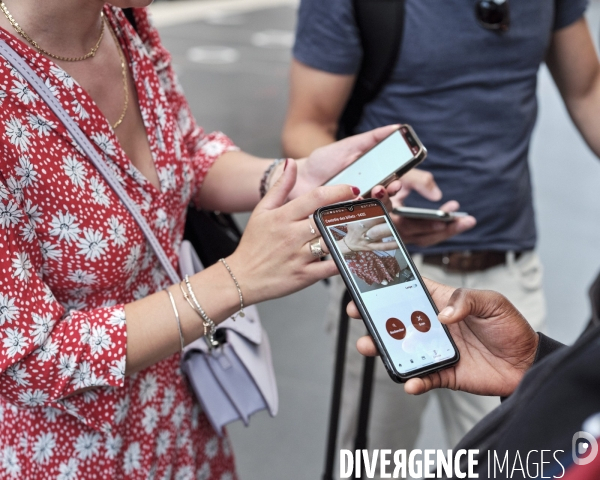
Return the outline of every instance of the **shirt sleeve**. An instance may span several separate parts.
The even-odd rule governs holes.
[[[300,5],[295,43],[293,49],[293,55],[296,60],[310,67],[331,73],[348,75],[357,73],[362,59],[362,51],[360,39],[353,12],[352,0],[302,0]]]
[[[44,256],[57,254],[46,249],[34,235],[24,234],[31,231],[30,220],[2,179],[0,183],[0,311],[0,395],[11,403],[20,407],[51,406],[73,414],[89,426],[106,420],[97,418],[95,409],[82,408],[89,400],[90,394],[98,397],[99,393],[88,392],[87,396],[73,393],[91,387],[122,387],[124,383],[126,348],[126,330],[123,306],[119,305],[86,311],[66,311],[44,280]]]
[[[239,150],[230,138],[221,132],[205,133],[203,128],[197,125],[183,91],[172,66],[171,55],[162,45],[158,31],[152,24],[147,9],[143,8],[134,9],[137,27],[137,31],[151,58],[170,106],[179,126],[181,148],[185,149],[191,158],[194,176],[193,191],[193,198],[197,198],[198,192],[210,168],[219,157],[226,152]]]
[[[554,0],[555,8],[555,20],[553,29],[556,31],[571,25],[582,17],[587,9],[588,5],[588,0]]]

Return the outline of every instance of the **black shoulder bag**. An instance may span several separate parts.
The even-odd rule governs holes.
[[[337,136],[338,139],[353,135],[362,115],[365,105],[375,99],[390,77],[399,56],[402,41],[404,22],[405,0],[353,0],[354,18],[358,29],[363,55],[363,59],[350,97],[339,120]]]

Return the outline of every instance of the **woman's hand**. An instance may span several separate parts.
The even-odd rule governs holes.
[[[307,158],[298,160],[298,178],[295,186],[290,193],[290,199],[296,198],[325,183],[348,166],[373,147],[399,128],[398,124],[375,129],[365,133],[346,138],[335,143],[318,148]],[[402,186],[398,180],[391,183],[387,188],[387,193],[394,196]],[[278,178],[275,174],[272,178]]]
[[[309,242],[318,237],[318,233],[308,217],[319,207],[356,198],[359,193],[355,187],[344,185],[320,187],[286,203],[287,198],[295,183],[297,172],[296,162],[288,160],[287,165],[279,179],[253,211],[238,248],[227,260],[240,284],[245,303],[249,305],[270,299],[281,297],[300,290],[318,281],[338,273],[337,268],[332,260],[320,261],[311,254]]]
[[[355,252],[366,251],[380,251],[393,250],[397,248],[396,242],[381,242],[382,239],[392,236],[391,230],[382,217],[374,219],[349,223],[347,226],[347,232],[346,236],[337,242],[341,252],[345,255]]]
[[[420,378],[413,378],[406,382],[405,391],[410,394],[421,394],[435,388],[445,388],[483,395],[506,396],[511,394],[520,382],[524,374],[531,366],[535,357],[539,340],[538,336],[517,309],[502,295],[495,292],[464,289],[455,289],[425,279],[426,284],[438,308],[442,309],[439,315],[440,321],[447,325],[461,355],[459,362],[454,366]],[[376,349],[371,337],[362,337],[357,344],[358,350],[364,355],[377,355]],[[354,303],[350,303],[347,310],[350,317],[360,318]]]

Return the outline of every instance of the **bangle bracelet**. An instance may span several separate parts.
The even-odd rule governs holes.
[[[286,159],[280,158],[273,161],[265,171],[263,174],[260,184],[259,192],[262,199],[266,194],[269,188],[268,182],[276,167]]]
[[[185,344],[183,335],[179,313],[173,296],[171,292],[167,289],[165,289],[169,297],[175,316],[176,319],[180,342],[180,348],[181,352],[183,352]]]
[[[216,330],[216,325],[212,319],[210,319],[199,303],[192,289],[188,275],[185,275],[184,281],[187,288],[187,292],[184,290],[183,283],[180,283],[180,288],[185,299],[192,308],[203,320],[204,334],[208,341],[210,347],[218,347],[219,343],[215,341],[214,337]]]
[[[240,301],[240,308],[239,312],[235,315],[231,317],[235,321],[236,316],[245,317],[243,297],[241,289],[239,284],[237,280],[226,261],[223,257],[219,261],[224,265],[234,282],[237,289]]]

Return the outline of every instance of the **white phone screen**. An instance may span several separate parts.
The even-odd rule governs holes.
[[[345,184],[355,186],[359,188],[362,195],[367,195],[373,187],[379,184],[391,174],[397,171],[414,158],[414,155],[400,131],[396,131],[374,147],[337,175],[328,181],[325,185],[334,185]]]
[[[347,273],[359,294],[384,347],[397,372],[403,374],[451,359],[457,354],[416,274],[392,227],[378,204],[356,205],[354,212],[350,212],[345,209],[333,210],[322,215],[322,219],[339,258],[343,258]]]

